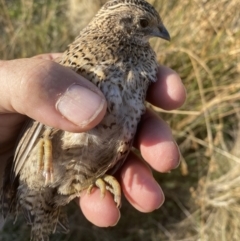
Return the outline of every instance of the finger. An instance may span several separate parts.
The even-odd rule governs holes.
[[[154,179],[150,170],[138,157],[131,153],[128,158],[128,161],[126,162],[121,170],[121,177],[122,189],[125,196],[130,203],[138,210],[142,212],[150,212],[154,210],[159,208],[164,202],[164,195],[159,185]],[[103,198],[101,198],[99,189],[94,189],[93,193],[89,195],[84,192],[81,197],[80,201],[80,205],[83,213],[88,220],[97,226],[102,227],[115,226],[120,218],[120,213],[110,193],[106,191],[106,196]],[[100,218],[104,216],[104,219]]]
[[[35,58],[49,60],[54,60],[62,56],[62,53],[46,53],[44,54],[40,54],[33,57],[31,58]]]
[[[89,81],[85,79],[71,70],[52,61],[34,58],[0,62],[0,74],[1,78],[0,99],[0,113],[20,113],[28,116],[50,126],[69,131],[76,132],[85,131],[92,128],[99,123],[105,114],[106,108],[106,102],[104,97],[100,90]]]
[[[184,86],[180,78],[177,74],[176,72],[171,69],[164,66],[160,66],[159,68],[158,75],[158,80],[157,82],[150,85],[147,95],[147,100],[154,105],[167,110],[170,110],[178,108],[183,104],[186,98],[186,91]]]
[[[180,153],[178,147],[173,138],[170,127],[160,118],[153,112],[147,111],[147,112],[142,119],[139,126],[139,130],[136,137],[136,147],[140,149],[142,156],[150,165],[152,167],[156,170],[162,172],[167,172],[174,168],[176,168],[179,164],[180,157]]]
[[[9,151],[15,146],[16,135],[18,134],[22,127],[26,119],[23,116],[15,114],[0,114],[0,148],[0,155]]]
[[[138,210],[142,212],[151,212],[156,209],[157,209],[163,204],[164,200],[164,195],[158,183],[154,179],[150,170],[136,155],[130,154],[121,171],[121,176],[122,188],[125,196],[130,203]]]
[[[100,190],[96,188],[90,193],[92,194],[87,194],[85,190],[81,196],[80,201],[79,203],[83,213],[88,220],[92,223],[96,225],[96,226],[103,227],[115,226],[120,218],[120,212],[115,203],[111,194],[107,191],[104,198],[101,198]]]

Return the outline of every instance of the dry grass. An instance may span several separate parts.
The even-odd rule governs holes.
[[[180,168],[168,174],[154,174],[161,183],[166,194],[166,202],[163,208],[149,215],[136,213],[125,201],[122,210],[122,219],[117,227],[109,229],[99,229],[90,225],[76,213],[76,209],[71,209],[72,231],[67,235],[56,235],[57,240],[125,240],[133,240],[210,241],[240,240],[240,110],[240,0],[176,0],[172,1],[164,0],[150,0],[160,11],[164,22],[171,34],[172,40],[170,44],[153,40],[153,44],[160,62],[176,70],[181,76],[188,92],[188,98],[183,108],[176,111],[167,112],[153,107],[161,116],[169,122],[182,153],[182,163]],[[3,59],[7,59],[30,56],[44,52],[62,51],[81,28],[86,24],[105,0],[70,0],[48,1],[18,0],[14,1],[0,0],[0,31],[1,35],[0,52]],[[11,230],[11,226],[7,226],[2,234],[2,240],[26,240],[19,237],[25,232],[25,228],[18,224],[10,235],[5,231]],[[79,229],[79,221],[82,225]]]
[[[184,159],[182,166],[183,174],[188,174],[189,182],[194,175],[193,171],[197,175],[198,183],[197,187],[189,185],[191,195],[190,208],[181,210],[186,214],[186,219],[171,229],[171,240],[240,240],[239,221],[239,210],[238,206],[240,199],[238,191],[240,185],[239,172],[240,154],[239,150],[240,142],[239,114],[240,108],[240,77],[239,62],[240,44],[239,38],[240,32],[239,10],[240,3],[236,1],[182,1],[181,4],[176,4],[172,11],[176,13],[167,18],[169,28],[172,29],[173,42],[166,51],[164,62],[178,71],[182,77],[188,92],[188,100],[184,107],[184,111],[168,116],[181,149]],[[195,167],[190,166],[194,163]]]

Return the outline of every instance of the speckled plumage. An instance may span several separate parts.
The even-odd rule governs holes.
[[[72,133],[52,128],[35,121],[29,121],[17,147],[13,161],[13,171],[6,174],[2,198],[2,208],[4,216],[9,212],[15,213],[22,210],[28,222],[32,227],[32,241],[48,240],[48,235],[60,228],[63,232],[66,228],[66,218],[61,208],[80,194],[82,190],[87,189],[100,178],[104,179],[106,172],[112,169],[111,173],[123,163],[131,147],[138,123],[145,110],[144,103],[147,89],[150,83],[156,81],[157,70],[158,66],[155,55],[148,42],[149,38],[154,36],[169,39],[168,33],[164,27],[158,13],[150,4],[143,0],[113,0],[106,3],[91,22],[79,35],[63,54],[59,63],[70,68],[85,77],[101,89],[107,100],[107,112],[101,123],[91,130],[83,133]],[[48,174],[38,171],[45,168],[38,165],[45,165],[44,161],[39,164],[39,157],[47,156],[52,154],[52,169],[45,169],[50,172],[50,178],[46,178]],[[106,177],[107,188],[112,191],[117,201],[120,197],[111,185],[112,179],[108,182]],[[41,140],[45,140],[44,144],[39,145]],[[45,149],[51,144],[53,148]]]

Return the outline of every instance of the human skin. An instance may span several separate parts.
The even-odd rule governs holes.
[[[55,54],[47,54],[36,56],[32,58],[20,59],[5,61],[0,61],[0,81],[1,85],[0,92],[0,179],[2,178],[5,164],[8,159],[13,153],[15,143],[18,135],[25,121],[29,117],[47,125],[60,129],[73,132],[81,132],[89,130],[99,123],[103,117],[106,111],[106,101],[101,91],[90,82],[74,72],[52,61],[62,54],[57,53]],[[150,212],[160,207],[164,201],[164,195],[159,185],[154,179],[152,175],[151,168],[159,172],[168,172],[179,165],[180,154],[177,146],[172,136],[170,127],[158,116],[149,110],[147,110],[140,123],[136,136],[134,146],[139,149],[146,163],[139,159],[134,153],[130,153],[124,165],[117,173],[117,177],[121,185],[123,194],[133,207],[142,212]],[[167,110],[175,109],[179,107],[184,103],[186,96],[185,89],[179,76],[172,70],[160,65],[158,75],[158,81],[150,86],[147,95],[147,100],[154,105]],[[116,225],[120,217],[120,212],[114,202],[111,194],[108,191],[103,199],[101,197],[99,189],[95,188],[89,196],[84,191],[78,201],[83,213],[89,221],[98,226],[105,227]],[[68,110],[68,103],[64,104],[62,108],[58,108],[59,99],[63,100],[67,89],[74,83],[82,87],[81,92],[84,96],[84,100]]]

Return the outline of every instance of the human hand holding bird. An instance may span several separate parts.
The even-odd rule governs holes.
[[[103,119],[94,129],[76,135],[69,132],[64,132],[46,127],[40,124],[39,136],[53,144],[53,165],[52,177],[47,180],[42,174],[47,171],[38,159],[38,142],[32,133],[28,139],[36,149],[28,150],[20,146],[20,155],[17,151],[15,162],[15,174],[19,175],[20,187],[19,198],[23,209],[31,214],[30,221],[34,228],[35,236],[45,236],[37,220],[42,214],[43,223],[48,224],[53,219],[52,225],[56,226],[59,221],[59,206],[64,205],[94,182],[100,178],[120,160],[124,160],[130,147],[139,120],[144,111],[144,101],[149,81],[156,81],[158,68],[152,51],[148,43],[148,34],[152,33],[156,34],[156,28],[166,33],[158,15],[153,16],[157,19],[146,21],[152,24],[149,28],[144,23],[141,27],[142,16],[146,14],[140,6],[139,15],[132,15],[129,6],[129,13],[118,20],[124,20],[120,26],[127,31],[126,35],[131,35],[125,38],[123,43],[116,40],[122,40],[121,35],[113,37],[113,47],[110,40],[104,42],[105,35],[99,37],[99,30],[96,38],[94,34],[96,25],[99,21],[88,26],[64,54],[60,63],[69,67],[83,75],[101,89],[107,99],[107,112]],[[49,208],[54,207],[53,213],[48,217],[33,203],[29,206],[29,199],[39,200],[39,195],[45,199],[44,203],[49,213]],[[60,104],[65,94],[68,99],[75,90],[68,88],[56,103]],[[131,24],[136,25],[134,21],[139,21],[139,28],[131,32]],[[39,192],[44,186],[46,190],[45,195]],[[144,146],[139,145],[144,157]],[[46,139],[45,130],[50,130],[49,134]],[[111,16],[106,15],[107,19],[116,18],[110,14]],[[96,18],[102,20],[101,12]],[[44,228],[44,232],[50,233],[52,231]],[[155,14],[154,10],[150,9],[150,15]],[[94,40],[98,41],[98,46],[93,44]],[[39,166],[43,167],[43,172],[39,171]],[[176,145],[174,143],[175,155],[177,151]],[[86,41],[84,37],[90,38],[91,41]],[[111,4],[106,8],[115,8]],[[60,138],[54,138],[58,132]],[[29,169],[34,174],[29,176]],[[119,7],[126,8],[125,3]],[[127,44],[123,48],[119,47],[123,44]],[[104,104],[100,112],[104,112]],[[117,28],[116,32],[124,30]],[[104,50],[95,52],[98,48]],[[111,1],[116,3],[125,1]],[[82,53],[81,49],[88,52]],[[107,146],[108,152],[104,153]],[[49,196],[51,201],[46,201]],[[68,119],[65,113],[61,113]],[[125,195],[127,190],[125,184]],[[109,43],[108,48],[105,43]],[[116,50],[112,49],[115,45]],[[92,58],[95,62],[91,63]]]

